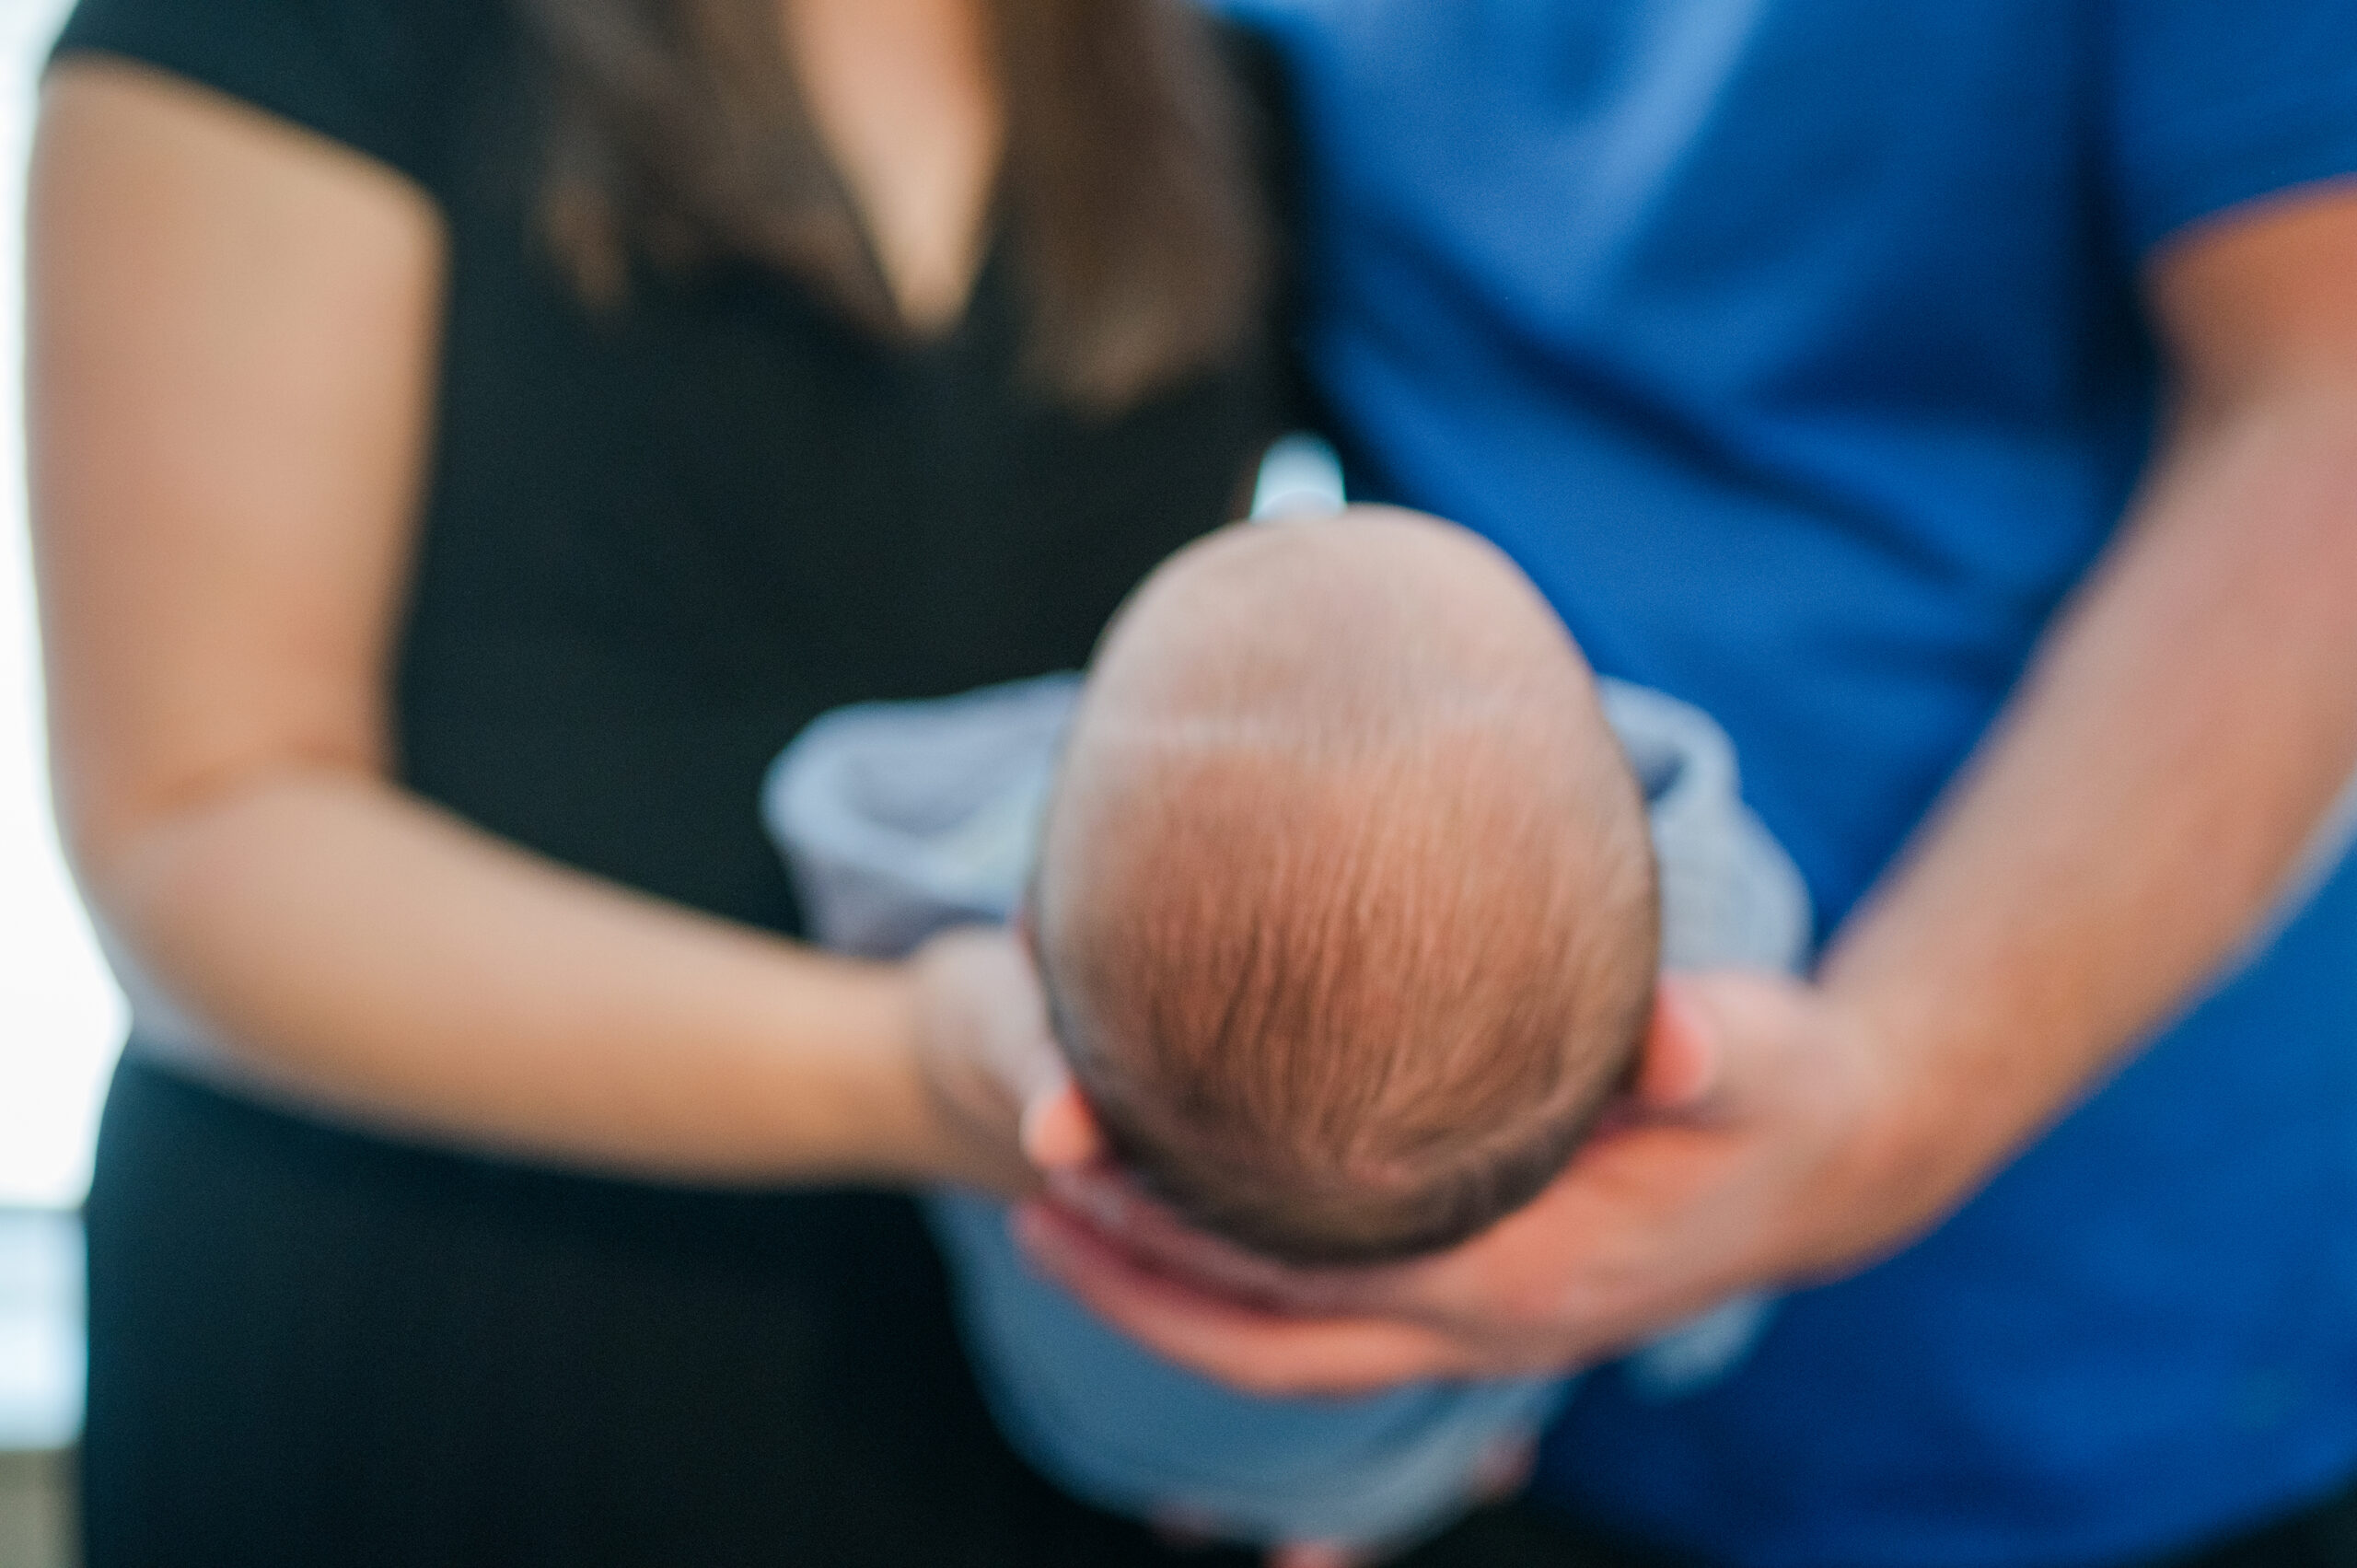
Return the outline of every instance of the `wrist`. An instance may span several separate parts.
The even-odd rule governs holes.
[[[1949,1042],[1905,1008],[1878,1005],[1873,994],[1847,993],[1834,985],[1824,993],[1830,1032],[1843,1041],[1850,1092],[1849,1127],[1837,1136],[1833,1179],[1839,1194],[1827,1212],[1850,1215],[1852,1221],[1831,1238],[1818,1267],[1825,1273],[1846,1273],[1901,1249],[1938,1225],[1979,1191],[2019,1145],[2020,1125],[1998,1081],[1976,1081]]]
[[[825,1161],[830,1179],[904,1186],[936,1182],[951,1161],[939,1112],[928,1089],[921,1063],[922,998],[912,965],[864,962],[825,958],[832,1002],[826,1028],[833,1046],[831,1080],[839,1113],[828,1119],[834,1132],[832,1157]],[[811,1080],[797,1071],[780,1086],[792,1118],[806,1122],[815,1108]]]
[[[1028,958],[1002,930],[966,927],[938,935],[901,968],[910,998],[910,1042],[906,1055],[914,1082],[911,1148],[916,1179],[1017,1196],[1035,1191],[1039,1179],[1022,1151],[1020,1126],[1028,1091],[1041,1059],[1054,1060],[1054,1048],[1047,1038],[1044,1009]]]

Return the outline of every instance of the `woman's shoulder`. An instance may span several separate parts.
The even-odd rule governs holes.
[[[78,0],[55,43],[52,64],[76,57],[110,57],[163,71],[261,109],[395,168],[429,189],[439,192],[449,160],[444,147],[460,83],[488,44],[501,37],[505,7],[495,0]]]

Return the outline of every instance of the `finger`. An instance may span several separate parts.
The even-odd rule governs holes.
[[[1102,1318],[1158,1353],[1219,1381],[1263,1396],[1356,1395],[1417,1380],[1468,1375],[1468,1357],[1446,1337],[1413,1325],[1378,1319],[1286,1318],[1203,1293],[1144,1268],[1086,1225],[1046,1203],[1023,1204],[1015,1214],[1015,1235],[1034,1264]]]
[[[1819,1033],[1822,1002],[1809,984],[1785,975],[1737,970],[1690,972],[1678,977],[1672,988],[1710,1047],[1713,1061],[1710,1103],[1714,1108],[1741,1109],[1791,1083],[1795,1071],[1794,1051]]]
[[[1020,1141],[1025,1154],[1035,1167],[1046,1173],[1076,1170],[1103,1161],[1109,1154],[1099,1125],[1070,1074],[1059,1072],[1032,1094],[1025,1107],[1020,1126]]]
[[[1657,988],[1654,1011],[1643,1038],[1634,1098],[1644,1109],[1657,1113],[1687,1110],[1704,1102],[1716,1087],[1722,1066],[1722,1049],[1711,1016],[1698,1005],[1681,978],[1665,975]]]
[[[1201,1231],[1144,1192],[1119,1167],[1101,1162],[1088,1166],[1065,1167],[1051,1173],[1048,1188],[1054,1200],[1140,1260],[1174,1278],[1267,1306],[1316,1311],[1323,1298],[1314,1272],[1292,1270]]]
[[[1266,1558],[1270,1568],[1364,1568],[1374,1560],[1365,1553],[1335,1542],[1290,1543],[1271,1550]]]

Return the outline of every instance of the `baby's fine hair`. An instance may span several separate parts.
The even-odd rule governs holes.
[[[1102,645],[1059,772],[1030,912],[1058,1038],[1116,1153],[1152,1189],[1197,1223],[1261,1253],[1302,1264],[1390,1260],[1454,1245],[1523,1205],[1554,1176],[1633,1064],[1652,999],[1658,950],[1658,897],[1643,804],[1579,653],[1545,601],[1504,555],[1462,529],[1403,513],[1360,511],[1328,519],[1229,528],[1179,553],[1134,595]]]

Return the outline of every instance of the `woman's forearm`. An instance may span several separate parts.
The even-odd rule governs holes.
[[[712,1181],[906,1180],[937,1175],[938,1140],[915,1059],[913,988],[897,970],[837,959],[644,898],[532,857],[357,772],[288,770],[261,775],[149,821],[82,866],[91,899],[126,958],[196,1025],[215,1069],[364,1124],[563,1163],[663,1178]]]
[[[62,63],[45,85],[29,229],[28,445],[58,811],[88,899],[134,980],[186,1019],[212,1070],[376,1126],[600,1168],[742,1182],[928,1176],[946,1146],[916,1058],[917,986],[897,971],[833,961],[555,867],[436,812],[383,782],[398,742],[388,702],[405,586],[416,548],[438,375],[447,242],[435,204],[394,171],[171,76],[79,57]]]

